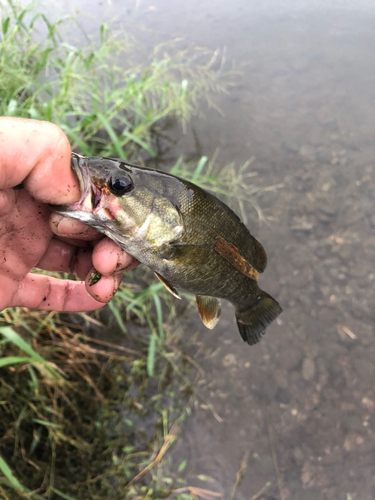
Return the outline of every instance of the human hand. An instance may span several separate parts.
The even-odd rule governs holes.
[[[77,202],[80,197],[79,183],[70,167],[71,150],[68,140],[60,128],[50,123],[24,119],[0,117],[0,309],[16,306],[59,311],[85,311],[98,309],[112,298],[121,281],[123,271],[134,267],[139,263],[109,239],[81,223],[52,212],[48,204],[62,205]],[[71,273],[86,281],[60,280],[49,276],[29,273],[32,268]],[[90,287],[87,281],[94,267],[102,276],[98,283]],[[22,183],[24,189],[16,190],[11,189]]]

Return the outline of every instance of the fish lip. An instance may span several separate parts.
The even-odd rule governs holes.
[[[71,167],[78,179],[81,196],[77,202],[62,206],[52,205],[51,207],[57,212],[63,213],[78,212],[96,212],[100,207],[102,196],[101,190],[92,182],[87,164],[83,160],[86,158],[82,156],[72,152],[71,161]]]
[[[92,198],[91,182],[88,169],[86,165],[80,162],[80,156],[72,152],[71,164],[71,168],[75,173],[78,179],[80,188],[81,196],[78,202],[66,206],[72,210],[82,209],[88,197],[90,195],[91,206],[93,197]]]

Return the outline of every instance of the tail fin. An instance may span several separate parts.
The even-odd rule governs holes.
[[[265,292],[261,291],[258,298],[257,302],[245,311],[241,312],[236,311],[236,315],[237,323],[242,339],[250,345],[258,343],[264,334],[267,326],[277,318],[282,311],[282,309],[278,302]]]

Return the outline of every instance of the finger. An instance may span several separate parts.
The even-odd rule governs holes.
[[[47,276],[31,274],[30,272],[20,284],[8,307],[14,307],[19,306],[44,310],[52,310],[64,312],[89,311],[96,310],[104,305],[96,300],[86,291],[85,283],[81,281],[61,280]]]
[[[56,213],[52,213],[49,221],[51,229],[55,234],[62,237],[86,240],[92,241],[90,240],[98,239],[103,236],[94,229],[79,221],[71,218],[65,217],[61,215]]]
[[[110,275],[117,271],[131,269],[137,266],[139,263],[135,258],[123,250],[111,240],[107,238],[104,238],[95,245],[92,255],[92,259],[93,265],[97,271],[103,275]]]
[[[16,198],[16,194],[14,190],[10,189],[0,190],[0,217],[6,216],[7,215],[11,213],[14,209]]]
[[[70,166],[71,150],[67,137],[59,127],[47,122],[9,117],[0,117],[0,148],[1,152],[0,165],[0,188],[8,188],[16,186],[22,182],[25,188],[34,196],[42,202],[54,204],[62,204],[73,203],[79,200],[80,196],[79,183]]]
[[[122,277],[122,273],[117,273],[111,276],[101,276],[100,280],[95,284],[90,286],[90,280],[91,272],[96,271],[93,268],[88,275],[85,281],[86,289],[89,294],[96,300],[100,302],[106,303],[110,301],[115,294],[121,282]]]
[[[62,241],[73,246],[79,247],[81,248],[92,249],[92,245],[90,241],[88,241],[77,239],[60,237],[58,236],[53,237],[57,240]]]
[[[47,271],[72,273],[84,280],[87,274],[90,270],[92,266],[91,255],[91,249],[87,248],[78,248],[78,247],[56,239],[52,239],[45,253],[39,262],[36,267]]]

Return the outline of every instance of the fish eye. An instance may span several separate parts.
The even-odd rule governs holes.
[[[118,196],[121,195],[128,193],[133,190],[134,186],[133,183],[129,177],[118,177],[112,176],[114,177],[111,177],[108,184],[110,191],[114,194]]]

